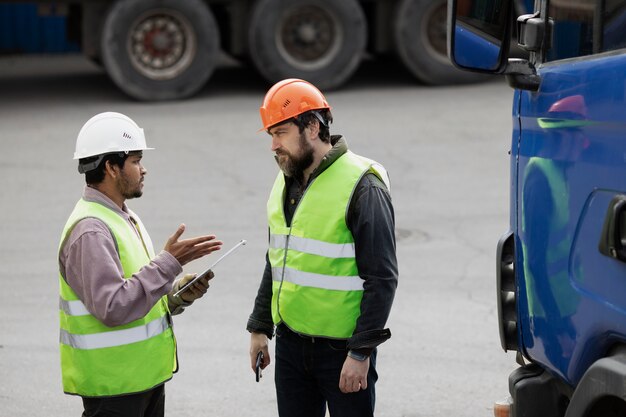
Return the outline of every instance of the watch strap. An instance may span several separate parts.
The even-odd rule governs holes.
[[[368,359],[368,355],[363,354],[354,350],[349,350],[347,354],[349,358],[350,357],[358,361],[366,361],[364,360]]]

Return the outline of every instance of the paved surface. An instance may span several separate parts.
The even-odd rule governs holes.
[[[143,197],[129,203],[142,217],[158,249],[181,221],[188,225],[188,236],[213,231],[229,246],[244,237],[250,243],[231,259],[221,264],[209,294],[176,320],[181,370],[167,386],[169,416],[276,416],[272,368],[257,385],[248,364],[248,334],[245,329],[263,267],[267,232],[264,215],[266,199],[276,171],[265,133],[255,133],[260,124],[257,111],[267,86],[253,71],[235,67],[221,68],[198,96],[183,102],[145,104],[128,100],[99,69],[80,58],[0,58],[0,213],[1,308],[0,335],[0,414],[4,416],[79,416],[81,411],[80,399],[62,395],[58,362],[57,275],[56,252],[61,227],[81,192],[83,181],[71,159],[76,135],[83,122],[96,113],[110,109],[128,114],[144,127],[149,144],[157,148],[143,158],[148,171]],[[394,337],[379,349],[379,383],[377,387],[377,415],[383,417],[451,416],[462,417],[492,416],[492,403],[507,394],[507,375],[515,367],[513,354],[500,351],[495,301],[495,243],[508,226],[508,151],[510,144],[512,90],[500,79],[481,85],[435,88],[419,85],[396,63],[365,64],[345,89],[327,94],[336,119],[332,132],[345,134],[353,151],[381,161],[389,169],[396,212],[400,283],[389,324]],[[205,258],[185,267],[187,272],[199,271],[211,261]]]

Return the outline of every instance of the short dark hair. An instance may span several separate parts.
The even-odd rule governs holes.
[[[321,109],[319,110],[314,110],[303,113],[294,118],[294,123],[298,126],[300,134],[316,119],[319,123],[319,138],[324,142],[330,142],[330,129],[329,127],[333,120],[332,114],[329,109]]]
[[[87,184],[99,184],[104,180],[105,172],[105,166],[107,161],[111,161],[111,164],[116,165],[121,168],[123,168],[126,160],[131,153],[119,152],[106,154],[95,169],[85,172],[85,180]],[[83,158],[79,160],[79,165],[81,165],[96,161],[101,156],[92,156],[94,157]]]

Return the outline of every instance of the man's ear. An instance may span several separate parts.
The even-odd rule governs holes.
[[[105,161],[105,173],[109,175],[111,177],[115,179],[117,175],[119,170],[119,167],[111,162],[112,161],[109,160]]]
[[[312,119],[306,128],[310,130],[309,131],[311,136],[309,137],[314,138],[319,138],[320,126],[320,121],[316,119]]]

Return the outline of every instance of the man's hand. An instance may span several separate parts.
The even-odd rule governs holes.
[[[340,376],[339,387],[342,393],[347,393],[358,392],[359,390],[367,388],[367,377],[370,361],[369,357],[363,361],[359,361],[350,357],[346,357]]]
[[[168,252],[176,258],[180,264],[182,266],[194,260],[207,255],[217,250],[221,249],[222,242],[213,240],[217,237],[214,235],[206,235],[179,241],[178,240],[185,230],[185,225],[181,224],[176,231],[167,241],[165,245],[164,250]]]
[[[180,294],[180,298],[187,303],[191,303],[197,299],[202,297],[207,291],[209,287],[209,280],[214,277],[214,273],[211,270],[208,275],[198,280],[188,288],[184,292]],[[173,287],[172,293],[176,292],[190,281],[196,277],[196,274],[187,274],[175,283]]]
[[[271,362],[268,345],[268,337],[263,333],[255,333],[251,333],[250,354],[250,358],[251,368],[253,372],[256,372],[256,360],[258,352],[262,351],[264,356],[263,361],[261,365],[261,369],[265,369]]]

